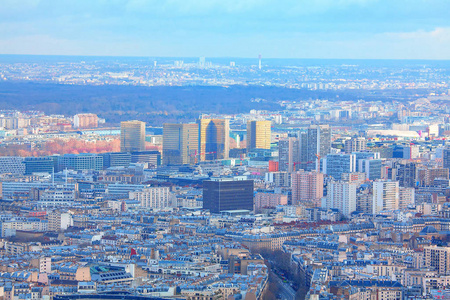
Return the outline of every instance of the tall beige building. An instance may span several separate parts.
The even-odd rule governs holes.
[[[320,205],[321,199],[323,196],[323,191],[324,177],[323,173],[320,173],[315,171],[307,172],[300,170],[300,171],[292,173],[291,177],[292,185],[292,205],[305,204],[308,206],[316,206]]]
[[[373,206],[372,213],[377,215],[380,211],[389,210],[395,210],[399,209],[399,181],[386,181],[378,180],[373,182]]]
[[[271,121],[264,120],[262,121],[247,121],[247,150],[256,149],[270,149],[271,139]]]
[[[199,156],[201,161],[209,160],[222,159],[227,159],[229,156],[229,119],[200,119],[197,121],[199,128]]]
[[[121,146],[121,152],[144,151],[145,149],[145,122],[138,121],[134,120],[135,121],[127,121],[121,122],[121,134],[120,138]]]
[[[194,123],[195,124],[163,124],[163,164],[167,165],[194,164],[196,160],[196,155],[198,155],[198,143],[199,125]]]

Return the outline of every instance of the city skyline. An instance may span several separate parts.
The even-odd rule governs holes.
[[[69,300],[73,299],[184,300],[363,300],[450,299],[450,51],[450,0],[0,0],[0,299]]]

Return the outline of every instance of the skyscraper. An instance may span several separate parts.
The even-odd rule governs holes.
[[[141,151],[145,150],[145,122],[138,121],[134,120],[135,121],[127,121],[121,122],[121,152]]]
[[[299,162],[300,149],[299,148],[299,142],[298,138],[292,137],[280,140],[278,144],[279,150],[279,170],[281,171],[292,172],[296,170],[296,166]]]
[[[270,149],[271,137],[271,121],[263,120],[265,121],[247,121],[247,150],[256,149]]]
[[[392,176],[391,174],[391,179],[393,180],[397,180],[399,181],[399,185],[403,187],[415,187],[416,185],[416,176],[417,164],[413,162],[401,162],[403,163],[398,163],[393,169],[394,171]]]
[[[307,132],[299,132],[299,149],[300,151],[299,156],[300,162],[302,162],[303,169],[307,170],[307,166],[308,158],[307,160],[308,150],[308,136]]]
[[[198,155],[198,143],[199,125],[194,123],[195,124],[163,124],[163,164],[167,165],[169,164],[173,165],[184,164],[194,164],[196,159],[196,155]]]
[[[317,159],[316,155],[320,155],[322,158],[329,154],[331,150],[331,129],[329,125],[311,125],[307,131],[307,144],[306,155],[308,170],[313,170],[316,166],[314,162],[320,163]]]
[[[198,141],[199,156],[201,161],[209,160],[222,159],[227,159],[229,156],[229,119],[198,119],[199,133]]]

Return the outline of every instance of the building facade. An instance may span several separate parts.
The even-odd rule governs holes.
[[[199,136],[198,137],[199,129],[198,124],[163,124],[163,164],[166,165],[194,164],[199,158],[198,150]]]
[[[226,210],[253,210],[253,180],[239,180],[231,178],[218,178],[216,179],[203,181],[203,209],[209,209],[211,213],[219,213]]]
[[[86,114],[78,114],[74,116],[74,128],[94,128],[98,127],[98,116],[95,114],[90,113]]]
[[[130,198],[135,200],[140,201],[142,207],[150,208],[155,209],[162,209],[170,207],[172,204],[172,195],[168,187],[148,187],[138,191],[130,192]]]
[[[314,171],[308,172],[302,170],[292,173],[292,179],[291,183],[292,189],[292,205],[305,204],[309,204],[314,206],[320,204],[321,198],[323,197],[324,191],[323,187],[324,183],[324,174],[319,172]]]
[[[352,212],[356,211],[357,203],[357,192],[358,184],[354,183],[333,181],[328,184],[327,189],[326,208],[334,208],[339,210],[343,215],[348,217]]]
[[[323,158],[328,155],[331,151],[331,135],[332,137],[331,127],[328,125],[312,125],[307,129],[306,154],[306,159],[308,164],[308,170],[316,169],[316,164],[312,163],[317,161],[317,155]]]
[[[52,174],[55,170],[54,171],[55,165],[55,158],[53,157],[27,157],[24,159],[25,171],[25,175],[31,175],[34,173],[47,173]]]
[[[290,137],[285,139],[280,140],[278,145],[279,151],[279,170],[286,172],[294,172],[297,166],[300,162],[300,146],[298,138],[294,137]]]
[[[274,208],[279,205],[287,205],[288,203],[288,196],[285,194],[275,193],[272,191],[260,191],[255,194],[254,208],[255,212],[259,212],[262,209],[267,207]]]
[[[25,172],[25,168],[24,159],[23,157],[13,156],[7,156],[3,157],[0,157],[0,174],[6,174],[6,173],[10,174],[23,175]]]
[[[358,152],[365,151],[366,149],[366,139],[363,137],[354,137],[350,139],[345,141],[344,145],[345,153],[350,154],[353,152]]]
[[[256,149],[270,149],[271,139],[271,121],[263,120],[265,121],[247,121],[247,150]]]
[[[353,154],[330,154],[324,159],[323,168],[323,172],[335,180],[342,180],[342,173],[351,173],[356,172],[356,156]]]
[[[198,119],[198,128],[199,132],[198,137],[198,149],[199,153],[200,161],[204,161],[220,159],[228,159],[229,155],[229,119]]]
[[[131,161],[131,154],[128,152],[110,152],[108,153],[104,153],[100,154],[103,158],[103,168],[118,167],[127,167],[130,165]]]
[[[382,211],[389,210],[397,210],[399,207],[399,181],[387,181],[379,180],[373,182],[373,207],[372,211],[374,215]]]
[[[121,133],[120,137],[121,147],[121,152],[144,151],[145,149],[145,122],[138,121],[134,120],[135,121],[127,121],[121,122]]]
[[[71,170],[94,170],[99,171],[103,169],[103,156],[99,154],[83,153],[81,154],[67,154],[58,157],[58,170],[70,169]]]

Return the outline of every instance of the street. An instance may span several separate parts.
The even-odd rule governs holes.
[[[278,294],[282,297],[278,297],[278,295],[277,294],[277,298],[281,298],[283,300],[293,300],[295,299],[295,295],[296,293],[288,283],[284,283],[282,279],[275,273],[271,271],[270,274],[274,280],[278,285],[280,289],[279,293]]]

